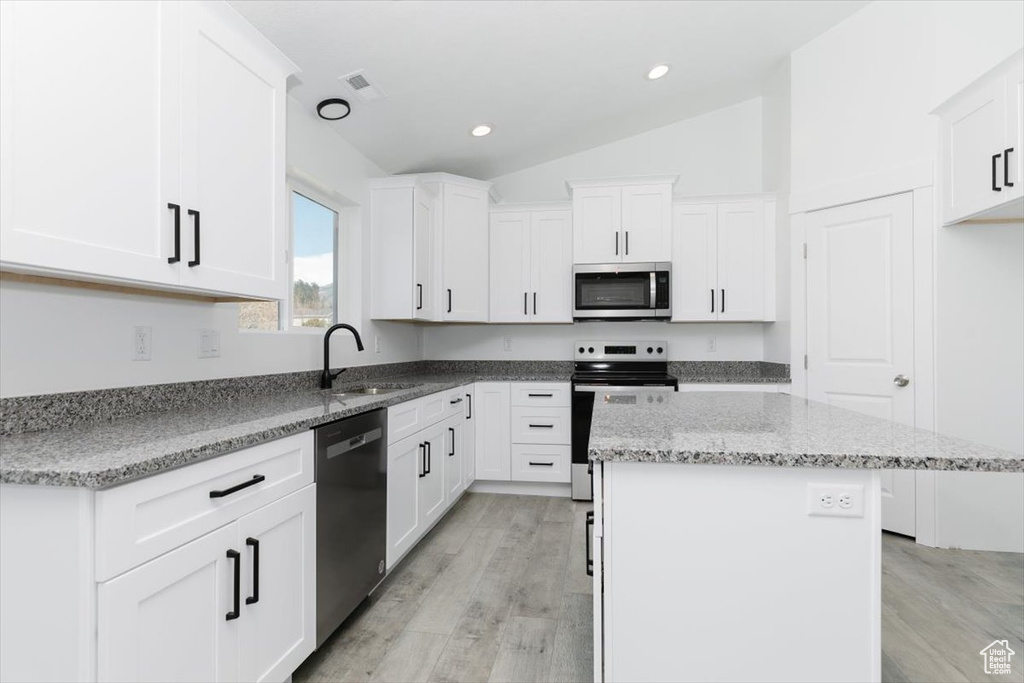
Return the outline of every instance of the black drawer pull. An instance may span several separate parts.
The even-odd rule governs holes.
[[[552,462],[540,462],[528,461],[529,466],[544,466],[551,467],[555,464]]]
[[[549,397],[547,398],[553,397],[553,393],[530,393],[529,392],[528,397]]]
[[[992,186],[992,190],[997,192],[1001,192],[1001,188],[997,184],[997,163],[1002,154],[996,154],[992,156],[991,174]]]
[[[189,209],[186,213],[194,218],[194,260],[189,261],[187,265],[191,268],[200,264],[200,211]]]
[[[726,299],[725,294],[726,290],[724,289],[725,288],[721,289],[721,311],[723,314],[726,310]]]
[[[533,314],[536,315],[537,313],[537,294],[535,291],[533,294]]]
[[[227,489],[219,490],[210,491],[210,498],[219,498],[227,496],[264,481],[267,478],[263,475],[255,474],[251,480],[231,487]]]
[[[448,455],[450,457],[455,455],[455,429],[449,426],[448,431],[450,432],[451,440],[451,449]]]
[[[1004,151],[1004,178],[1003,185],[1006,187],[1013,187],[1014,183],[1010,181],[1009,177],[1010,171],[1010,153],[1014,151],[1014,148],[1009,148]]]
[[[711,312],[714,313],[715,311],[715,302],[714,289],[711,289]]]
[[[524,315],[528,315],[528,292],[524,292]]]
[[[586,572],[588,576],[593,576],[594,566],[594,560],[592,559],[591,548],[591,531],[594,525],[594,512],[589,510],[586,514],[586,527],[585,531],[586,547]]]
[[[168,263],[172,264],[180,261],[180,206],[169,202],[166,206],[174,212],[174,254],[172,257],[168,257]]]
[[[424,443],[419,444],[420,454],[420,463],[422,467],[422,471],[418,475],[419,478],[422,478],[426,476],[426,444]]]
[[[450,401],[450,405],[454,405],[462,402],[463,400],[462,398],[458,398]]]
[[[472,418],[472,395],[467,393],[466,395],[467,403],[467,413],[466,418],[467,420]]]
[[[416,309],[420,311],[423,307],[423,289],[422,284],[417,283],[418,303]]]
[[[554,428],[554,424],[533,424],[531,423],[527,425],[531,428]]]
[[[240,614],[240,585],[241,557],[239,552],[235,550],[230,549],[225,553],[229,559],[234,560],[233,579],[233,609],[226,614],[226,620],[233,620],[239,618]]]
[[[246,540],[246,545],[253,547],[253,591],[252,596],[247,597],[245,601],[247,605],[258,603],[259,599],[259,550],[260,544],[259,540],[249,536]]]
[[[425,475],[429,475],[431,472],[432,449],[432,445],[430,441],[425,442],[426,452],[426,464]]]
[[[448,304],[447,308],[447,312],[450,313],[452,312],[452,289],[447,289]]]

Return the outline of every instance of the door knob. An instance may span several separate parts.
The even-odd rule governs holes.
[[[906,376],[901,374],[896,376],[893,380],[894,384],[898,387],[904,387],[910,383],[910,379]]]

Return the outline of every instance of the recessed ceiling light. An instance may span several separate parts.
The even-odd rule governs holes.
[[[478,124],[472,128],[470,132],[472,136],[478,137],[482,137],[487,135],[492,132],[492,126],[488,124]]]
[[[317,112],[320,117],[326,120],[333,121],[342,119],[348,116],[351,111],[350,105],[346,100],[338,98],[332,98],[321,101],[317,106]]]
[[[670,66],[664,64],[654,66],[648,73],[646,77],[650,80],[654,80],[658,79],[662,77],[668,73]]]

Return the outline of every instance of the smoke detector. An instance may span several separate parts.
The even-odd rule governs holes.
[[[382,99],[387,95],[367,76],[364,70],[359,70],[338,78],[342,81],[350,88],[353,93],[364,101],[370,102]]]

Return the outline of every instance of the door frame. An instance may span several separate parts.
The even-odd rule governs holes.
[[[899,194],[911,193],[913,208],[914,368],[915,394],[914,414],[916,428],[935,431],[935,272],[935,231],[938,227],[934,171],[934,164],[929,161],[791,195],[790,204],[790,257],[792,265],[790,286],[791,304],[791,374],[793,395],[807,398],[807,371],[804,364],[807,351],[807,276],[805,254],[807,213]],[[916,541],[933,548],[936,544],[936,476],[934,471],[919,470],[915,473],[916,493]]]

